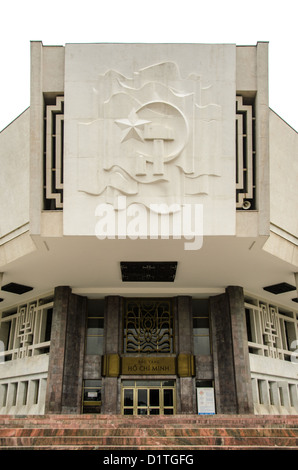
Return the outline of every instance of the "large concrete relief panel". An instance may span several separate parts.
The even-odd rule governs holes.
[[[64,197],[64,233],[71,235],[94,235],[99,205],[106,205],[116,210],[125,210],[135,204],[147,211],[154,210],[159,211],[162,204],[172,212],[179,211],[185,205],[201,205],[203,209],[203,231],[206,235],[235,233],[235,132],[235,45],[100,44],[66,45],[65,56],[65,174]]]

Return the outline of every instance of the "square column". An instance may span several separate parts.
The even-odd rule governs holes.
[[[86,298],[72,294],[69,287],[62,286],[55,289],[53,314],[51,334],[50,352],[45,409],[45,413],[63,414],[61,413],[78,414],[81,412],[81,402],[83,371],[83,366],[87,305]]]
[[[243,288],[235,286],[231,286],[226,289],[226,293],[210,298],[210,313],[212,329],[212,345],[214,368],[215,392],[217,413],[228,414],[253,414],[253,407],[252,390],[246,329]]]
[[[237,402],[237,412],[240,414],[249,414],[253,413],[253,404],[251,378],[249,359],[248,341],[246,325],[243,288],[236,286],[228,286],[226,292],[228,297],[231,323],[232,342],[233,352],[233,357],[235,376],[235,382]]]
[[[218,414],[237,414],[237,404],[234,366],[230,314],[228,300],[226,293],[210,298],[210,314],[212,337],[212,345],[214,376],[214,383],[216,406],[216,410]]]
[[[196,404],[195,403],[195,398],[194,377],[189,376],[190,372],[186,372],[188,376],[182,376],[179,372],[179,361],[182,357],[183,365],[188,358],[190,362],[193,358],[193,337],[192,314],[192,298],[188,296],[178,296],[176,300],[177,316],[177,335],[178,339],[177,344],[178,368],[179,379],[179,387],[177,387],[177,392],[179,393],[178,408],[178,412],[188,414],[195,413]],[[189,370],[189,367],[185,368]]]
[[[106,296],[105,316],[104,320],[105,328],[105,359],[109,372],[108,376],[103,377],[103,390],[102,413],[105,414],[116,414],[120,413],[119,395],[118,384],[120,354],[121,350],[120,341],[122,329],[122,299],[118,296]]]

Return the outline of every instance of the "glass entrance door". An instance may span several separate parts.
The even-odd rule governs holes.
[[[174,380],[158,381],[142,381],[126,380],[122,382],[122,414],[127,415],[160,415],[166,414],[171,415],[175,414],[176,404],[176,389]]]

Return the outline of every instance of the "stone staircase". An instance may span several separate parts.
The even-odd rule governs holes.
[[[208,416],[188,415],[162,416],[137,416],[133,417],[104,415],[60,415],[22,416],[0,415],[0,450],[78,450],[131,451],[143,450],[158,451],[183,451],[210,450],[298,450],[298,416],[289,415],[285,416],[217,415]]]

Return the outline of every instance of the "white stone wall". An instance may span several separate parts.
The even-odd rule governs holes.
[[[297,182],[298,176],[298,133],[293,129],[274,112],[270,110],[270,117],[269,121],[270,127],[270,228],[270,235],[264,246],[264,250],[285,261],[294,267],[290,269],[293,273],[298,272],[298,221],[297,212],[298,190]]]
[[[293,309],[292,311],[280,305],[275,305],[262,299],[247,297],[245,302],[246,318],[248,329],[248,342],[254,406],[256,414],[298,414],[298,380],[297,376],[298,366],[298,312]]]
[[[180,206],[191,202],[204,205],[204,235],[235,235],[235,117],[236,75],[236,45],[166,44],[68,44],[65,49],[65,165],[64,200],[64,233],[68,235],[94,235],[96,220],[95,213],[99,204],[109,204],[117,208],[118,196],[125,196],[127,205],[138,203],[148,208],[153,203]]]
[[[255,414],[298,414],[298,383],[297,374],[298,362],[293,363],[256,355],[250,353],[250,363]]]
[[[33,299],[27,303],[22,303],[7,310],[0,311],[0,414],[44,414],[46,386],[48,371],[50,342],[49,338],[50,334],[46,327],[53,305],[52,293],[47,296],[43,296],[37,299]]]
[[[282,120],[278,115],[271,110],[269,124],[270,122],[270,196],[271,222],[274,226],[279,228],[298,239],[298,221],[297,212],[298,190],[297,179],[298,181],[298,133]]]
[[[4,242],[4,238],[13,238],[12,232],[23,233],[29,221],[29,140],[30,110],[28,109],[0,133],[0,162],[1,166],[0,179],[0,205],[1,209],[0,232],[0,245]]]
[[[29,357],[7,362],[0,362],[0,414],[44,414],[46,387],[49,355],[39,355],[41,356]]]
[[[298,272],[298,221],[297,212],[298,190],[297,182],[298,178],[298,133],[282,120],[278,115],[271,110],[269,124],[270,122],[270,236],[264,247],[265,250],[274,255],[293,265],[292,272]]]

